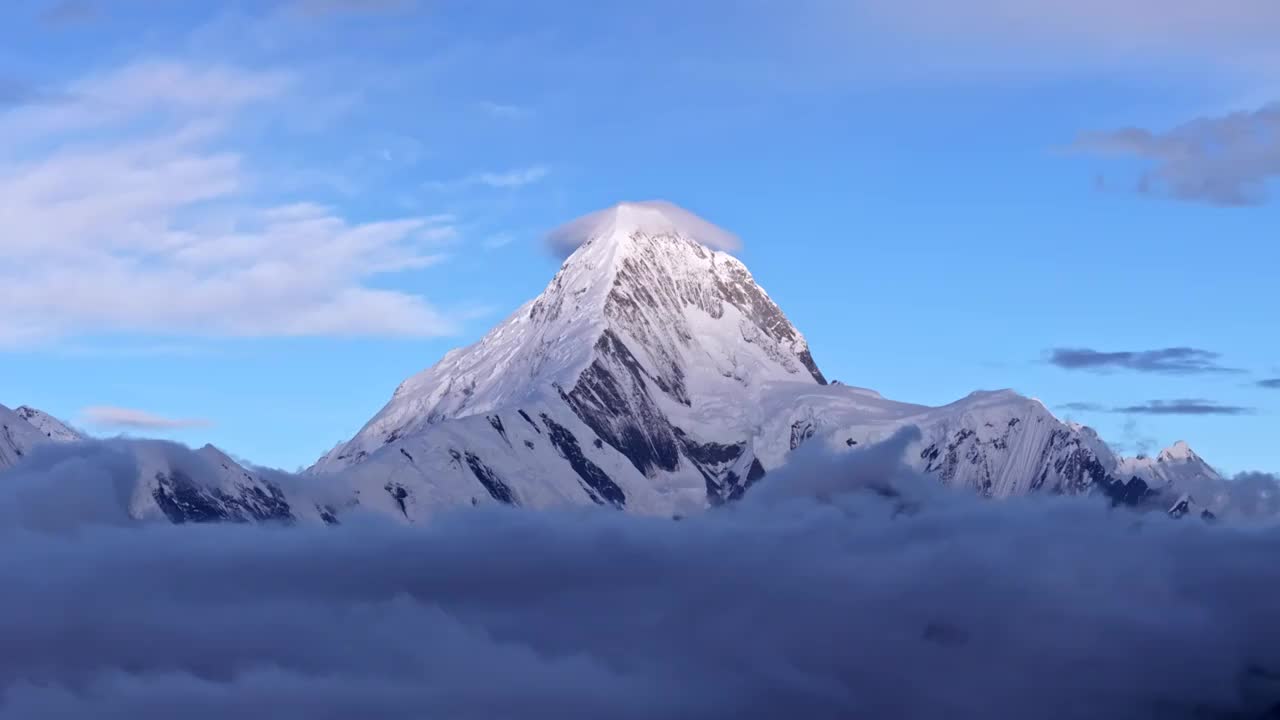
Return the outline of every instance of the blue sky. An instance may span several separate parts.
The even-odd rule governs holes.
[[[66,0],[0,9],[0,299],[0,403],[34,405],[105,435],[123,431],[218,445],[255,462],[295,469],[355,432],[404,378],[475,338],[544,286],[559,263],[542,242],[548,228],[621,199],[667,198],[742,236],[744,261],[807,337],[826,375],[906,400],[940,405],[980,388],[1012,387],[1089,426],[1130,454],[1184,439],[1223,470],[1280,470],[1274,437],[1280,392],[1261,383],[1280,376],[1273,180],[1280,168],[1280,60],[1266,31],[1280,23],[1280,6],[1259,0],[1037,2],[1033,11],[1000,0],[872,2],[416,2],[409,0],[154,3],[143,0]],[[1073,363],[1050,363],[1055,347],[1110,352]]]

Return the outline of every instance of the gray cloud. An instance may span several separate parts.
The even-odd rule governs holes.
[[[1260,387],[1268,389],[1280,389],[1280,378],[1271,378],[1259,380],[1256,384]]]
[[[1253,408],[1220,404],[1211,400],[1197,399],[1178,399],[1174,400],[1154,400],[1138,405],[1115,407],[1111,412],[1126,414],[1170,415],[1245,415],[1254,413]]]
[[[1280,175],[1280,105],[1270,105],[1254,111],[1200,118],[1165,132],[1130,127],[1116,130],[1086,133],[1077,140],[1075,147],[1083,151],[1137,158],[1148,166],[1137,181],[1138,191],[1161,193],[1178,199],[1223,206],[1246,206],[1262,204],[1268,200],[1267,184]]]
[[[945,490],[906,471],[897,461],[912,436],[906,433],[887,445],[831,457],[802,450],[797,463],[765,480],[748,502],[679,522],[599,511],[537,513],[467,509],[421,528],[351,521],[337,527],[123,525],[121,521],[136,467],[106,444],[60,448],[0,477],[0,637],[0,720],[81,717],[139,720],[166,718],[557,718],[992,718],[1259,717],[1280,699],[1280,627],[1271,590],[1280,582],[1280,531],[1272,525],[1251,530],[1118,512],[1087,499],[1045,498],[990,502]],[[72,515],[77,523],[35,523]]]
[[[1085,348],[1055,348],[1048,351],[1048,362],[1063,369],[1101,371],[1121,369],[1142,372],[1184,375],[1210,373],[1241,373],[1239,369],[1226,367],[1218,363],[1220,354],[1205,350],[1187,347],[1175,347],[1152,350],[1106,352]]]

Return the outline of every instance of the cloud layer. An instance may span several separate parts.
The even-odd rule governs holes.
[[[453,322],[418,296],[372,285],[377,276],[427,267],[441,259],[433,240],[449,230],[450,218],[423,216],[354,222],[318,202],[266,202],[247,156],[233,149],[236,127],[249,113],[282,101],[292,82],[288,75],[223,66],[197,66],[159,61],[134,64],[72,83],[59,102],[17,105],[0,114],[0,213],[6,220],[6,241],[0,245],[0,301],[8,310],[0,318],[0,345],[47,340],[88,331],[260,336],[273,335],[437,335],[453,331]]]
[[[418,529],[353,519],[340,527],[122,525],[106,508],[126,498],[134,467],[110,453],[79,449],[0,477],[1,584],[0,718],[316,718],[819,718],[1099,718],[1259,716],[1280,699],[1280,625],[1271,591],[1280,581],[1280,531],[1134,516],[1091,501],[1056,498],[994,502],[943,492],[900,468],[901,437],[886,446],[835,457],[807,455],[736,507],[677,522],[608,512],[552,513],[465,511]]]
[[[1101,371],[1121,369],[1142,372],[1181,375],[1212,373],[1238,373],[1242,370],[1223,366],[1218,361],[1221,355],[1205,350],[1186,347],[1176,347],[1142,351],[1122,351],[1108,352],[1085,348],[1056,348],[1048,351],[1048,359],[1050,363],[1064,369]]]

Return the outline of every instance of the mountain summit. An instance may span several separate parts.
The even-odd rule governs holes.
[[[491,414],[505,424],[504,411],[536,409],[548,417],[534,425],[584,425],[587,437],[625,457],[644,478],[701,467],[696,484],[718,500],[741,489],[752,468],[734,468],[727,458],[759,419],[763,392],[779,384],[826,385],[804,339],[740,261],[725,252],[709,249],[700,239],[726,246],[730,235],[688,212],[665,204],[622,204],[572,222],[556,233],[578,244],[546,289],[474,345],[448,354],[435,366],[403,383],[385,408],[351,441],[337,447],[317,464],[316,470],[332,470],[358,463],[382,447],[446,421]],[[721,459],[697,459],[709,453]]]
[[[687,513],[736,498],[801,445],[816,441],[841,450],[875,442],[908,425],[920,428],[920,439],[908,449],[910,462],[944,482],[998,498],[1038,491],[1072,493],[1102,491],[1119,500],[1138,502],[1159,489],[1155,471],[1125,465],[1090,428],[1061,422],[1040,403],[1009,391],[975,393],[951,405],[933,408],[888,400],[869,390],[827,383],[802,335],[729,250],[741,247],[735,235],[667,202],[624,203],[580,218],[551,233],[553,245],[572,251],[546,289],[472,346],[447,353],[436,365],[402,383],[386,406],[352,439],[335,447],[312,468],[312,474],[342,474],[361,505],[378,504],[413,521],[439,507],[490,502],[527,506],[593,503],[657,514]]]

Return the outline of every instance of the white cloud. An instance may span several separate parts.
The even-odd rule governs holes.
[[[234,123],[252,106],[279,101],[289,84],[288,76],[226,67],[196,67],[170,62],[136,63],[71,85],[64,102],[16,107],[0,119],[0,213],[6,225],[0,249],[0,344],[55,339],[89,331],[195,335],[382,335],[429,336],[452,332],[452,322],[417,295],[369,286],[373,276],[426,267],[441,260],[438,243],[455,232],[450,217],[415,216],[356,223],[315,202],[271,203],[257,199],[250,157],[232,148]]]
[[[211,426],[211,421],[191,418],[169,418],[141,410],[110,406],[91,406],[83,409],[80,413],[80,419],[83,423],[105,429],[140,430],[157,431]]]

